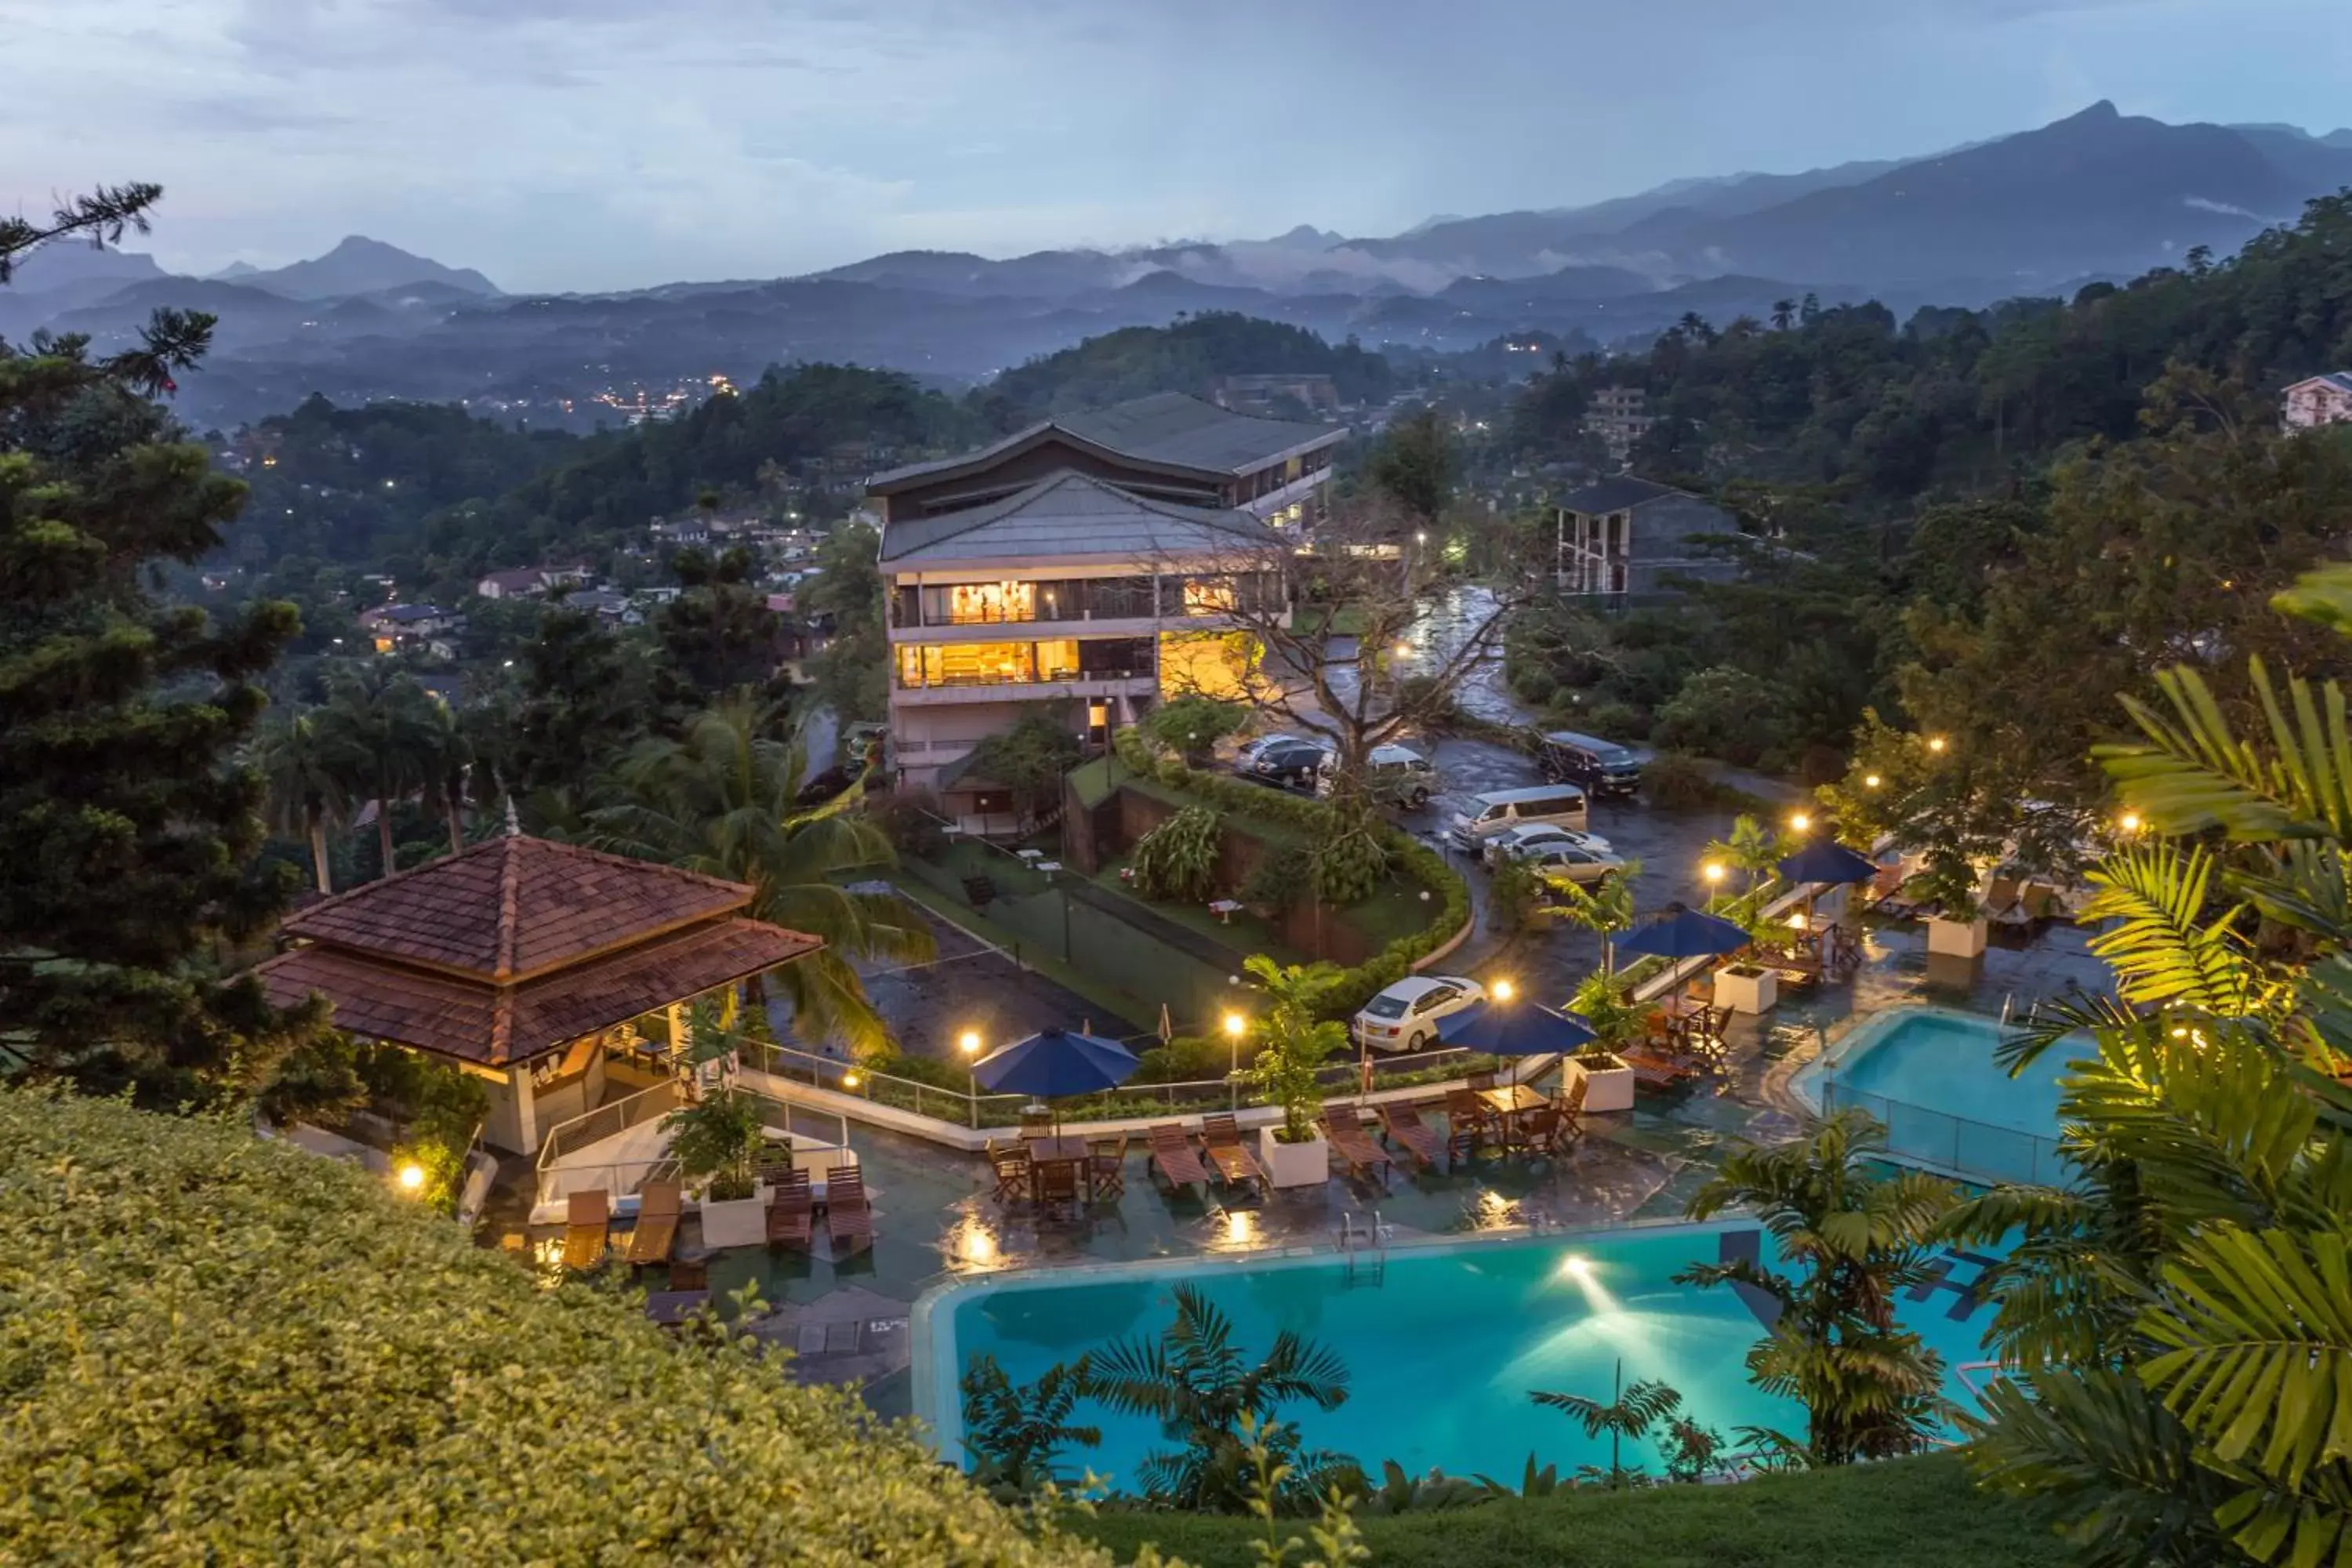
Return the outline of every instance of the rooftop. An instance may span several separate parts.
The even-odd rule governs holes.
[[[2294,384],[2289,390],[2315,384],[2326,385],[2341,392],[2352,395],[2352,371],[2340,371],[2323,374],[2305,379]]]
[[[1346,435],[1344,427],[1260,418],[1236,414],[1184,394],[1164,393],[1082,413],[1058,416],[1031,426],[992,445],[952,458],[907,466],[872,476],[867,489],[885,493],[937,478],[981,468],[1056,437],[1139,464],[1204,477],[1233,477],[1256,469],[1280,458],[1336,443]]]
[[[1244,511],[1191,507],[1145,499],[1093,478],[1067,471],[1052,475],[1000,501],[934,517],[893,521],[884,529],[879,559],[887,565],[932,560],[1021,559],[1097,554],[1133,561],[1262,547],[1279,550],[1285,542],[1262,521]]]
[[[1562,497],[1559,504],[1566,510],[1580,513],[1596,514],[1631,509],[1660,499],[1689,494],[1672,487],[1630,476],[1619,476],[1596,482]]]

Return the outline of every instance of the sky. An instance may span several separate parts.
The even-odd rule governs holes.
[[[42,216],[54,193],[141,179],[166,186],[150,247],[174,270],[292,262],[358,232],[488,275],[509,291],[618,289],[672,280],[788,276],[897,248],[964,249],[997,257],[1062,246],[1267,237],[1303,223],[1351,235],[1391,235],[1433,216],[1572,205],[1682,177],[1914,154],[2045,123],[2102,99],[2166,121],[2287,121],[2325,132],[2352,121],[2352,0],[0,0],[0,208]]]

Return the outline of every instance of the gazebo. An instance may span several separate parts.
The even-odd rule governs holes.
[[[490,1109],[482,1137],[494,1148],[534,1153],[551,1127],[595,1108],[604,1096],[604,1034],[640,1016],[668,1008],[675,1026],[681,1003],[785,963],[822,945],[820,939],[745,917],[752,888],[654,863],[519,835],[507,835],[309,906],[285,920],[280,934],[298,945],[258,966],[270,1002],[286,1007],[315,994],[332,1003],[335,1025],[353,1034],[425,1052],[490,1081]]]

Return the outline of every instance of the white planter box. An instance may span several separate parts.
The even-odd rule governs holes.
[[[1563,1064],[1564,1072],[1584,1079],[1587,1087],[1582,1109],[1590,1112],[1608,1112],[1632,1110],[1636,1088],[1633,1069],[1612,1056],[1607,1061],[1616,1065],[1591,1065],[1572,1058]]]
[[[1276,1188],[1292,1188],[1323,1184],[1329,1177],[1328,1143],[1318,1134],[1307,1142],[1286,1143],[1277,1140],[1278,1124],[1260,1128],[1260,1161]]]
[[[1776,971],[1759,967],[1757,973],[1743,975],[1727,967],[1716,970],[1713,978],[1713,997],[1715,1005],[1740,1014],[1759,1015],[1769,1010],[1777,1001],[1779,978]]]
[[[1987,950],[1988,921],[1980,918],[1971,921],[1955,921],[1938,918],[1930,918],[1927,922],[1928,952],[1971,958],[1980,956]]]
[[[704,1245],[710,1249],[765,1245],[766,1237],[766,1212],[770,1194],[763,1182],[759,1184],[751,1198],[720,1201],[703,1198],[698,1208]]]

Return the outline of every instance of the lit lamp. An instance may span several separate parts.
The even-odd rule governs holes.
[[[958,1043],[960,1050],[968,1057],[976,1056],[981,1049],[982,1038],[976,1030],[966,1029],[960,1035]]]
[[[396,1173],[396,1179],[399,1186],[404,1192],[413,1194],[420,1193],[425,1184],[426,1173],[423,1166],[413,1161],[403,1163]]]
[[[1802,833],[1808,831],[1811,826],[1811,819],[1807,814],[1800,812],[1792,815],[1789,820],[1789,826],[1794,832]]]
[[[1507,978],[1495,982],[1492,994],[1496,1001],[1506,1003],[1509,1002],[1515,994],[1515,988],[1512,982]]]
[[[857,1087],[860,1081],[859,1074],[853,1070],[847,1070],[841,1075],[840,1083],[844,1089],[853,1089]]]
[[[1875,790],[1881,786],[1882,781],[1881,775],[1874,773],[1865,775],[1863,782],[1865,788]]]
[[[1941,753],[1947,749],[1948,742],[1945,737],[1939,735],[1931,737],[1927,741],[1927,748],[1931,752]]]
[[[2142,820],[2138,813],[2126,811],[2118,820],[2118,827],[2126,835],[2136,835],[2142,827]]]
[[[1240,1013],[1229,1011],[1223,1016],[1223,1027],[1229,1039],[1229,1106],[1237,1103],[1238,1047],[1247,1026],[1247,1020]]]
[[[1395,646],[1394,652],[1396,657],[1400,658],[1409,658],[1412,652],[1412,646],[1407,641],[1399,641]]]

